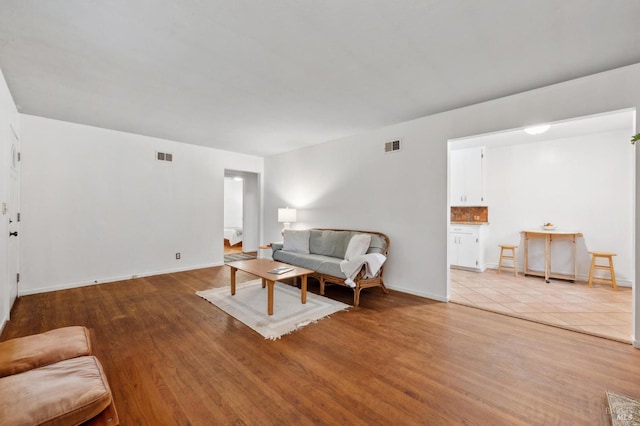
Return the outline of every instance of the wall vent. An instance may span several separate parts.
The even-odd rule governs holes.
[[[170,163],[173,159],[173,154],[169,153],[156,152],[156,159],[159,161],[170,161]]]
[[[401,140],[396,140],[389,142],[385,143],[385,153],[395,152],[400,150],[401,146]]]

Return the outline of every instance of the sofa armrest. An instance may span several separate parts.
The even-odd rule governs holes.
[[[272,254],[279,250],[282,250],[284,244],[282,243],[284,242],[274,242],[276,243],[271,243],[272,253]]]

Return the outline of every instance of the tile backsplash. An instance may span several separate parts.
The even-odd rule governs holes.
[[[450,220],[452,222],[476,222],[481,223],[488,222],[488,207],[484,206],[479,206],[477,207],[451,207]]]

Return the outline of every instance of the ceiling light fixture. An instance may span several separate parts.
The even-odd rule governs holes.
[[[531,126],[524,129],[524,131],[528,134],[533,135],[537,135],[542,134],[546,132],[550,129],[551,125],[549,124],[545,124],[541,125]]]

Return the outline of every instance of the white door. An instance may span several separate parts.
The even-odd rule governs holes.
[[[10,135],[10,146],[9,197],[7,208],[7,213],[9,222],[8,257],[9,308],[9,314],[18,293],[18,279],[20,259],[19,252],[20,254],[20,223],[19,212],[20,198],[19,189],[20,175],[19,150],[20,146],[18,136],[12,125]]]

